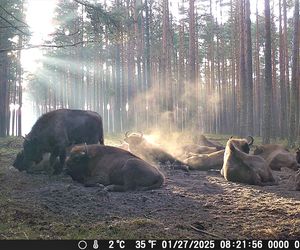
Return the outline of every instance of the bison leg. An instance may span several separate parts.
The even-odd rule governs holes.
[[[60,174],[62,172],[64,163],[66,158],[66,152],[65,150],[61,150],[59,153],[53,152],[51,153],[50,160],[50,165],[54,170],[53,174]],[[57,159],[58,155],[59,157],[59,162]]]
[[[54,174],[58,174],[61,172],[56,171],[60,168],[60,164],[61,163],[57,162],[57,155],[53,153],[51,153],[49,161],[50,163],[50,167],[54,169],[53,175]]]
[[[178,161],[176,161],[172,164],[175,171],[176,170],[182,170],[186,172],[189,172],[189,166]]]
[[[118,192],[124,192],[128,190],[128,188],[124,185],[109,185],[105,187],[106,192],[107,191]]]
[[[84,181],[83,182],[85,187],[104,187],[104,185],[99,183],[98,179],[95,176],[94,178],[90,177],[88,178],[84,178]]]
[[[103,189],[106,187],[102,184],[93,182],[85,182],[84,185],[86,187],[99,187]]]

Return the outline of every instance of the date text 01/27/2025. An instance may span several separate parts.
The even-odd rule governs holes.
[[[123,240],[109,240],[107,248],[112,249],[133,249],[131,248],[140,249],[300,249],[300,240],[131,240],[127,241]]]

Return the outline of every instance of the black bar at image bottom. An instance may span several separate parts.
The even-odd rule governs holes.
[[[300,249],[300,240],[150,240],[125,240],[121,239],[117,240],[87,240],[81,239],[83,240],[0,240],[0,249],[7,250],[21,249],[40,250],[48,250],[46,249],[61,250],[105,250],[114,249],[119,250],[150,249],[156,250],[169,249]]]

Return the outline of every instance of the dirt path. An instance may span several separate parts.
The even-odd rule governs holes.
[[[177,238],[186,239],[190,238],[215,239],[219,238],[226,239],[248,238],[253,239],[300,239],[300,191],[293,191],[289,183],[289,177],[295,173],[285,168],[282,172],[273,172],[281,179],[278,186],[259,187],[227,182],[218,172],[195,171],[188,173],[176,170],[164,169],[166,177],[166,182],[163,188],[151,191],[142,192],[108,193],[99,188],[87,188],[75,182],[68,176],[61,176],[33,175],[18,171],[11,166],[15,153],[4,154],[0,152],[0,221],[0,239],[71,239],[92,238],[105,239],[112,238],[116,239],[159,238]]]

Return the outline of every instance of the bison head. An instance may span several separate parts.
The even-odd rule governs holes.
[[[24,160],[25,162],[29,162],[34,161],[35,163],[39,163],[42,159],[43,157],[43,153],[40,148],[38,140],[38,138],[30,138],[25,137],[24,140],[23,146],[24,150]]]
[[[15,160],[13,164],[14,167],[20,171],[27,170],[29,168],[30,164],[30,162],[26,161],[25,160],[24,156],[24,152],[22,149],[22,151],[18,153]]]
[[[253,143],[254,142],[254,138],[251,136],[249,136],[245,139],[235,139],[231,137],[229,141],[234,144],[234,146],[241,150],[242,151],[248,154],[249,154],[250,151],[250,147]]]
[[[81,146],[74,146],[71,151],[69,156],[66,161],[66,173],[70,175],[74,180],[81,182],[83,182],[83,178],[87,173],[87,167],[89,158],[86,145],[83,149]]]
[[[138,133],[131,133],[130,135],[128,130],[125,134],[125,136],[124,141],[130,145],[128,146],[136,146],[143,142],[144,140],[143,135],[144,134],[140,132]]]
[[[206,136],[205,136],[202,134],[198,135],[197,135],[192,139],[193,141],[193,143],[207,146],[213,146],[210,140],[207,139]]]

